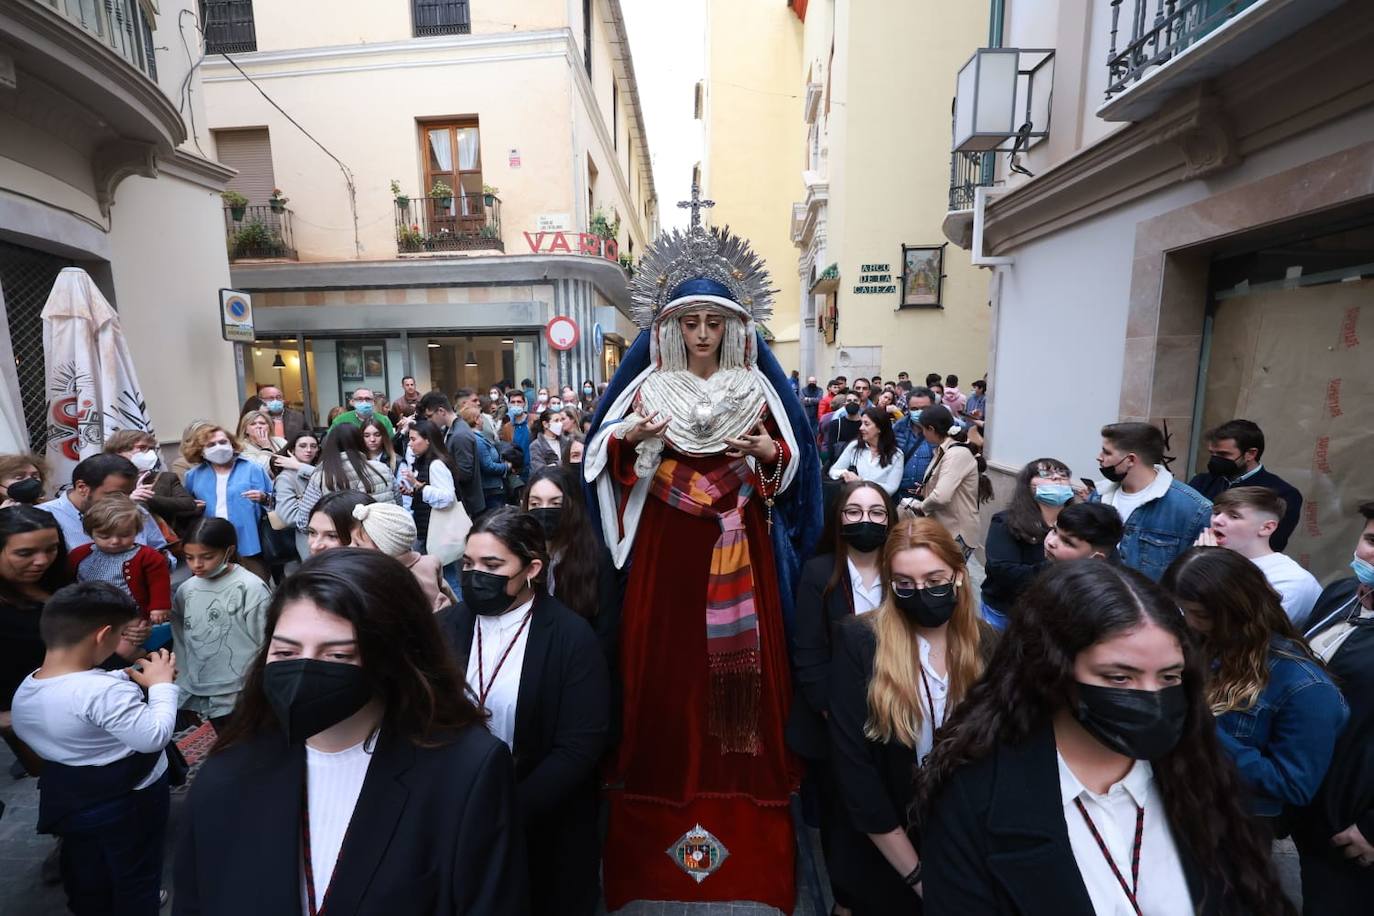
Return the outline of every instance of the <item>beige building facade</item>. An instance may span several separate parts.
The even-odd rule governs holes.
[[[208,56],[203,67],[207,123],[220,158],[240,171],[230,186],[247,198],[242,214],[223,213],[234,287],[252,295],[260,341],[243,349],[243,392],[270,381],[320,417],[362,385],[396,395],[403,376],[414,375],[421,390],[486,386],[502,380],[575,385],[608,379],[635,330],[627,315],[626,271],[657,229],[657,203],[634,72],[618,0],[534,0],[502,5],[431,0],[385,3],[345,0],[323,18],[295,4],[254,0],[206,3]],[[567,352],[552,348],[544,329],[558,315],[575,321],[579,337]]]
[[[949,169],[947,133],[950,104],[948,75],[988,38],[988,3],[978,2],[812,0],[800,6],[805,16],[803,62],[791,89],[803,102],[800,119],[791,126],[789,147],[803,151],[802,188],[792,202],[789,232],[797,265],[801,322],[800,367],[822,381],[837,375],[893,377],[906,370],[918,385],[929,372],[958,375],[964,390],[986,372],[989,319],[986,277],[971,265],[967,252],[948,244],[942,233]]]
[[[1001,26],[1004,47],[1054,51],[1051,107],[1033,131],[1048,133],[1016,157],[1025,173],[1010,171],[1008,154],[995,153],[996,168],[954,169],[967,177],[965,192],[945,216],[946,232],[990,271],[993,317],[987,454],[994,470],[1008,476],[1039,455],[1057,455],[1082,476],[1095,476],[1100,426],[1118,419],[1148,420],[1168,430],[1175,476],[1186,479],[1206,464],[1204,431],[1233,416],[1257,421],[1267,436],[1264,464],[1304,493],[1303,519],[1287,550],[1323,580],[1344,573],[1361,523],[1353,506],[1374,494],[1369,451],[1374,442],[1374,361],[1366,351],[1374,335],[1369,299],[1374,284],[1374,73],[1366,62],[1374,27],[1367,3],[1332,0],[1174,3],[1163,20],[1133,16],[1131,5],[1080,0],[1008,0]]]
[[[7,425],[0,451],[42,450],[53,422],[46,409],[41,313],[58,272],[69,265],[84,268],[119,312],[153,426],[164,443],[178,441],[183,426],[194,417],[234,418],[237,414],[232,347],[221,338],[218,290],[229,285],[219,194],[234,173],[213,160],[201,101],[199,73],[190,73],[181,41],[196,47],[195,8],[191,0],[83,2],[76,0],[9,0],[0,6],[0,298],[5,314],[0,330],[17,372],[4,386],[5,414],[19,420]]]

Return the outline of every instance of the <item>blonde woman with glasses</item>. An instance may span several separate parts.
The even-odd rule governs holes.
[[[888,588],[876,611],[845,620],[835,627],[830,679],[828,724],[835,775],[847,816],[832,847],[837,851],[828,865],[833,878],[849,891],[854,916],[912,913],[921,890],[921,867],[908,810],[914,798],[913,768],[930,752],[936,732],[981,674],[995,634],[978,618],[976,594],[971,584],[961,548],[945,528],[930,518],[900,520],[892,527],[882,554]]]

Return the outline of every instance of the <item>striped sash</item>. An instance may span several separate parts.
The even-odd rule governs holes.
[[[753,492],[750,467],[744,459],[732,461],[705,475],[676,458],[663,459],[651,484],[650,493],[668,505],[693,516],[716,520],[721,531],[713,547],[707,589],[706,621],[709,686],[708,733],[720,740],[724,752],[757,755],[760,751],[758,720],[762,671],[753,579],[743,510]]]

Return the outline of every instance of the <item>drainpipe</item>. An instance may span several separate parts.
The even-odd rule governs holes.
[[[985,256],[983,239],[985,216],[985,210],[989,197],[1000,197],[1006,190],[980,186],[975,189],[971,251],[971,263],[978,267],[987,267],[1010,266],[1015,262],[1012,257],[999,257]]]
[[[1005,16],[1005,0],[990,0],[989,43],[989,48],[1001,48],[1003,41],[1003,24]]]

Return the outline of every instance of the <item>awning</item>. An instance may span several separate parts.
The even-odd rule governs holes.
[[[837,263],[832,263],[817,275],[809,290],[812,294],[836,292],[839,285],[839,271]]]

